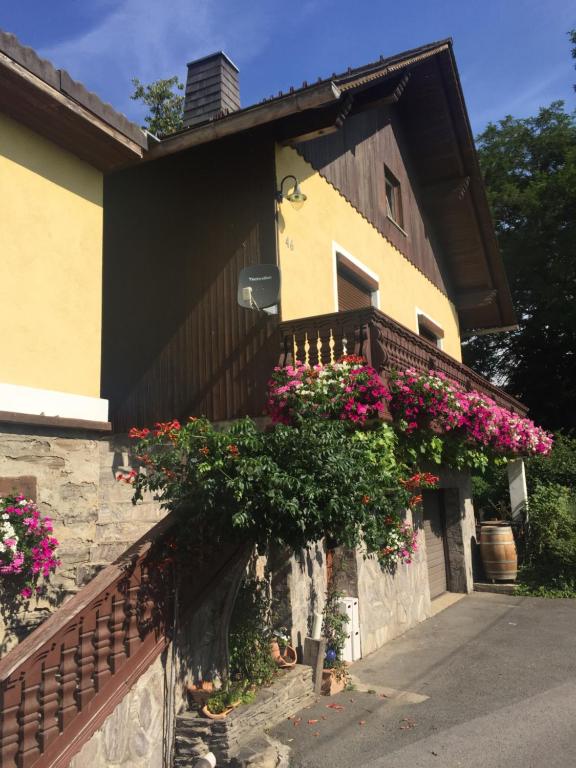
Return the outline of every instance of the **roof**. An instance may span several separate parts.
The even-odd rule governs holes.
[[[146,160],[153,160],[232,135],[271,125],[277,139],[288,141],[295,136],[302,141],[323,131],[339,129],[348,114],[371,107],[376,93],[380,102],[397,103],[407,132],[412,159],[418,174],[426,210],[438,230],[443,248],[444,263],[452,288],[450,295],[457,306],[461,328],[466,331],[507,329],[517,324],[508,283],[496,238],[452,46],[452,39],[444,39],[323,78],[312,84],[307,83],[254,105],[204,122],[166,137],[147,153]]]
[[[360,89],[384,79],[406,67],[424,60],[448,48],[451,44],[450,40],[446,39],[379,60],[357,68],[349,68],[346,72],[319,79],[311,84],[305,81],[299,88],[291,87],[287,93],[281,92],[276,96],[233,112],[213,118],[163,138],[159,145],[155,146],[147,158],[150,160],[252,128],[304,111],[330,105],[341,99],[344,93]]]
[[[71,77],[65,70],[55,68],[50,62],[39,57],[33,49],[22,45],[15,36],[0,30],[0,110],[42,135],[67,149],[103,171],[111,170],[141,159],[148,145],[147,134],[142,129]]]

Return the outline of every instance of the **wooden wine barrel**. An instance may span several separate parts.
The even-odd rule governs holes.
[[[517,554],[511,526],[506,524],[485,524],[481,526],[480,541],[480,550],[485,573],[488,580],[507,581],[515,581],[517,574]]]

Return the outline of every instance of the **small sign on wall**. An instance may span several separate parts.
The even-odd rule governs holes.
[[[37,501],[37,478],[33,476],[22,476],[18,477],[0,477],[0,498],[12,494],[22,494],[27,500]]]

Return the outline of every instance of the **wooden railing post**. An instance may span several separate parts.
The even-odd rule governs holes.
[[[33,664],[25,673],[22,690],[22,703],[20,711],[20,742],[17,760],[18,768],[29,768],[40,755],[40,744],[38,735],[40,720],[40,701],[39,696],[42,678],[40,664]]]
[[[59,721],[60,731],[64,731],[76,716],[78,709],[78,704],[76,696],[77,682],[77,676],[78,626],[74,624],[67,629],[61,645],[60,668],[61,699],[59,713]]]
[[[95,655],[94,678],[96,691],[101,690],[111,676],[112,672],[110,663],[111,643],[110,621],[111,615],[111,597],[109,593],[106,593],[98,604],[97,611],[95,640],[94,638]]]
[[[41,720],[39,738],[42,753],[47,747],[59,734],[58,712],[60,695],[60,688],[58,675],[59,671],[60,649],[53,642],[42,666],[42,684],[40,696],[40,704]]]
[[[22,691],[22,677],[18,675],[7,680],[2,684],[0,715],[0,767],[5,768],[14,768],[16,764],[16,757],[18,752],[20,728],[20,711]]]
[[[112,601],[111,632],[111,646],[110,663],[112,671],[115,675],[121,668],[126,660],[125,634],[127,622],[126,611],[126,598],[122,595],[115,595]]]

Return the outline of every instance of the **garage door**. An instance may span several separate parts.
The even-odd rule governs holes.
[[[424,519],[423,524],[427,554],[430,595],[432,599],[447,591],[448,587],[447,576],[446,542],[443,508],[443,496],[441,491],[424,491],[423,496]]]

